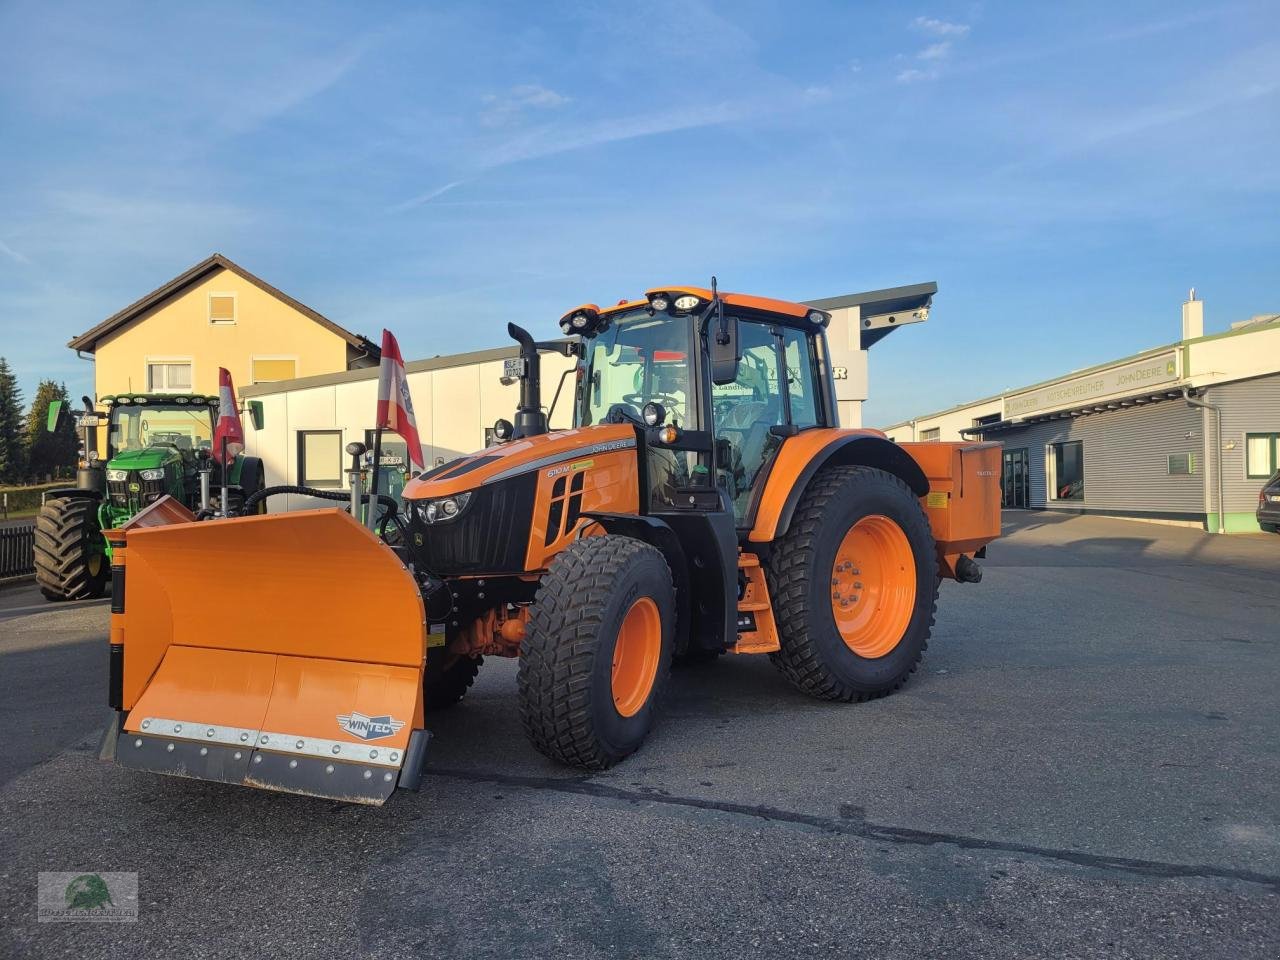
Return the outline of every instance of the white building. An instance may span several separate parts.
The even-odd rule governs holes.
[[[979,438],[1002,441],[1004,506],[1118,516],[1200,526],[1213,532],[1257,532],[1255,513],[1261,487],[1280,466],[1280,315],[1261,315],[1216,334],[1205,335],[1203,304],[1192,295],[1184,305],[1181,340],[1039,383],[1004,391],[884,428],[895,442]]]

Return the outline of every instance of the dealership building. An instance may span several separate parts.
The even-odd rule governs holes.
[[[312,376],[251,385],[239,391],[243,398],[263,403],[263,428],[246,430],[246,453],[262,458],[268,484],[286,484],[328,489],[345,488],[349,459],[343,451],[352,440],[371,444],[376,406],[378,368],[358,367]],[[424,461],[431,466],[490,445],[496,419],[513,419],[518,400],[518,385],[501,382],[505,360],[518,356],[515,343],[491,349],[406,362],[406,369]],[[899,327],[926,321],[937,286],[931,282],[812,300],[808,303],[831,314],[827,341],[841,425],[862,426],[862,405],[868,395],[868,353],[872,346]],[[543,354],[541,366],[542,397],[552,428],[568,427],[573,421],[573,360],[554,353]],[[384,457],[407,464],[407,450],[398,436],[383,436]],[[289,494],[283,508],[296,509],[317,504],[311,498]],[[528,325],[533,332],[554,327],[554,319]]]
[[[1002,392],[886,427],[885,432],[895,441],[940,441],[978,438],[1003,444],[1003,495],[1005,507],[1097,514],[1199,526],[1212,532],[1257,532],[1255,513],[1261,486],[1280,466],[1280,315],[1257,316],[1220,333],[1204,335],[1203,303],[1192,294],[1183,307],[1181,340],[1039,383]]]

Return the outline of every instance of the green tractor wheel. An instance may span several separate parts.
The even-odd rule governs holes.
[[[37,582],[43,596],[52,601],[87,599],[101,597],[105,592],[110,579],[110,564],[105,552],[105,541],[98,521],[96,500],[86,497],[66,497],[47,500],[41,507],[36,521],[34,556]]]

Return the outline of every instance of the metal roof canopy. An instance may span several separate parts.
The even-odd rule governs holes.
[[[933,297],[937,292],[936,281],[915,284],[807,301],[807,305],[826,311],[858,306],[860,317],[860,348],[866,350],[901,325],[926,321]]]
[[[1182,390],[1166,390],[1129,397],[1110,400],[1042,414],[1038,414],[1017,420],[1003,420],[993,423],[963,428],[958,431],[961,435],[982,435],[1024,427],[1053,420],[1073,419],[1107,411],[1143,406],[1172,399],[1183,399]],[[1198,396],[1202,392],[1193,390],[1192,395]]]

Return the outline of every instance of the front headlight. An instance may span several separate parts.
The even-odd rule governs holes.
[[[471,496],[471,492],[463,492],[453,496],[423,501],[417,505],[418,514],[423,521],[429,524],[440,522],[445,522],[455,519],[463,512]]]
[[[164,475],[164,468],[158,468],[156,469],[148,469],[140,471],[141,480],[149,481],[154,481],[163,479]]]
[[[123,470],[112,469],[107,471],[107,477],[109,481],[122,482],[126,480],[128,476],[128,470]]]

